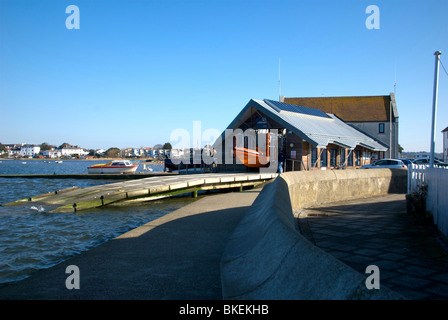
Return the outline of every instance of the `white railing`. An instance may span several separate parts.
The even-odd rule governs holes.
[[[432,214],[434,220],[434,224],[438,227],[439,231],[448,237],[448,170],[440,168],[427,168],[425,174],[428,187],[428,193],[426,199],[426,210]]]
[[[410,194],[414,192],[417,192],[422,185],[425,184],[425,171],[428,166],[424,165],[419,165],[411,164],[408,168],[408,186],[407,193]]]
[[[408,193],[417,192],[422,185],[426,184],[428,187],[426,201],[426,210],[432,214],[434,220],[434,224],[438,227],[439,231],[448,237],[448,167],[439,167],[429,168],[429,166],[417,165],[414,164],[408,167]]]

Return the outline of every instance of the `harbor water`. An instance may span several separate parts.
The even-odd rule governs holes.
[[[50,267],[73,256],[114,238],[136,227],[158,218],[183,206],[194,200],[188,197],[183,197],[153,201],[131,206],[115,207],[87,210],[80,213],[47,213],[45,208],[39,205],[27,204],[16,206],[0,206],[0,285],[20,280],[30,276],[37,270]],[[120,180],[22,178],[0,178],[0,205],[8,202],[75,186],[82,187],[116,182]],[[1,160],[0,167],[0,175],[17,174],[76,174],[87,173],[87,166],[105,161],[65,160],[60,164],[51,159],[49,163],[42,160]],[[151,168],[153,172],[160,172],[164,169],[162,165],[145,164],[147,168]],[[137,172],[143,169],[141,164]]]

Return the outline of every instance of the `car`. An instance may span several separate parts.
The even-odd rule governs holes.
[[[365,169],[384,168],[390,168],[407,169],[407,166],[404,164],[402,160],[396,159],[381,159],[371,164],[362,166],[361,169]]]
[[[398,159],[401,160],[408,168],[411,164],[412,166],[412,161],[408,159],[406,159],[400,158],[402,159]]]
[[[420,158],[422,159],[417,159],[412,162],[413,164],[420,165],[429,165],[430,159],[428,158]],[[448,163],[445,163],[437,159],[434,159],[434,165],[444,167],[448,167]]]

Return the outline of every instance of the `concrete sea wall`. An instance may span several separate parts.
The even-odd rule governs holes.
[[[373,170],[355,170],[290,172],[281,175],[263,189],[228,241],[221,262],[221,276],[224,299],[366,299],[401,299],[399,295],[385,288],[368,290],[365,285],[366,276],[351,268],[306,240],[298,231],[293,211],[315,204],[349,199],[383,195],[389,193],[406,193],[407,170],[375,169]]]

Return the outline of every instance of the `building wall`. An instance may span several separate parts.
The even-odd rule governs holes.
[[[390,145],[390,122],[347,122],[351,124],[388,146]],[[392,146],[385,153],[384,158],[399,158],[400,156],[398,149],[398,122],[392,122]],[[384,133],[380,133],[380,124],[383,124],[384,128]]]
[[[390,107],[394,105],[396,108],[395,96],[392,92],[390,95],[380,96],[364,96],[342,97],[294,97],[289,98],[283,97],[284,102],[322,110],[327,113],[334,114],[346,123],[354,125],[365,132],[388,146],[390,145],[390,120],[391,112]],[[389,150],[384,153],[384,157],[399,158],[398,146],[399,136],[398,113],[393,115],[392,122],[393,127],[392,132],[392,140],[391,153]],[[384,123],[384,133],[379,133],[379,123]]]
[[[20,154],[23,156],[30,156],[32,157],[40,152],[40,147],[36,146],[22,146],[20,150]]]
[[[294,134],[288,132],[286,135],[285,148],[285,152],[286,160],[284,165],[285,171],[296,171],[303,170],[303,156],[305,152],[305,156],[309,148],[308,144],[301,139],[301,138]]]
[[[353,150],[346,149],[330,143],[326,148],[316,148],[310,145],[310,150],[303,159],[304,164],[309,165],[304,167],[304,170],[316,170],[357,168],[371,163],[372,154],[378,156],[378,153],[374,153],[367,149],[361,147],[357,147]]]
[[[376,156],[373,158],[379,158],[379,154],[358,146],[353,150],[346,149],[334,144],[330,144],[325,148],[317,148],[311,145],[307,142],[294,135],[288,136],[286,151],[286,156],[287,158],[285,166],[287,171],[314,170],[339,169],[358,168],[371,162],[372,156]],[[291,151],[296,151],[296,159],[291,159]],[[293,147],[291,147],[291,142],[293,142]]]
[[[62,156],[70,156],[76,154],[81,155],[85,155],[89,153],[87,152],[86,152],[81,148],[61,148],[60,151]]]
[[[43,156],[49,158],[57,158],[61,156],[61,155],[60,151],[56,150],[46,150],[44,151],[43,152]]]

